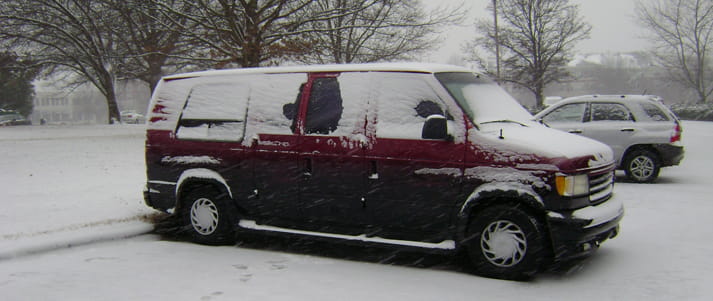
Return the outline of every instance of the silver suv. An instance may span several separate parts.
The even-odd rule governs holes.
[[[612,148],[619,168],[624,170],[628,178],[636,183],[653,182],[658,176],[661,167],[678,165],[685,155],[681,140],[682,129],[678,118],[664,105],[660,97],[648,95],[588,95],[568,98],[560,101],[534,116],[537,120],[553,128],[577,134],[601,141]]]

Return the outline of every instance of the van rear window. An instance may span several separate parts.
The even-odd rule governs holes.
[[[226,141],[239,141],[243,138],[249,91],[249,86],[232,83],[219,83],[217,84],[203,84],[194,86],[190,92],[178,126],[176,135],[180,139]]]

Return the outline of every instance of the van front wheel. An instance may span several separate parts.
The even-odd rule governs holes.
[[[188,192],[184,199],[183,208],[182,212],[184,224],[192,241],[202,244],[217,245],[231,244],[235,242],[234,219],[234,210],[231,210],[226,199],[219,194],[205,188],[198,188]]]
[[[518,208],[509,206],[500,205],[486,208],[471,218],[467,229],[466,242],[468,254],[478,274],[495,278],[517,280],[527,279],[537,272],[545,255],[543,242],[544,236],[541,223],[526,212]]]

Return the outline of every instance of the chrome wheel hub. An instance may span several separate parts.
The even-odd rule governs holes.
[[[527,243],[525,234],[518,225],[506,220],[500,220],[492,223],[485,228],[481,236],[481,249],[485,258],[492,264],[499,267],[511,267],[519,263],[525,256],[527,249]]]
[[[637,156],[631,161],[630,166],[630,171],[632,175],[638,179],[642,180],[648,178],[653,175],[654,169],[654,163],[652,159],[648,157],[644,156]]]
[[[217,228],[219,220],[219,216],[217,206],[209,199],[205,198],[201,198],[193,202],[190,213],[191,223],[194,229],[200,234],[205,235],[209,235],[214,232]]]

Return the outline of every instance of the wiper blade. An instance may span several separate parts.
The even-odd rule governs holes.
[[[483,122],[479,124],[499,123],[513,123],[518,124],[524,127],[528,126],[527,125],[521,122],[516,121],[512,120],[502,119],[504,120],[498,120]]]

